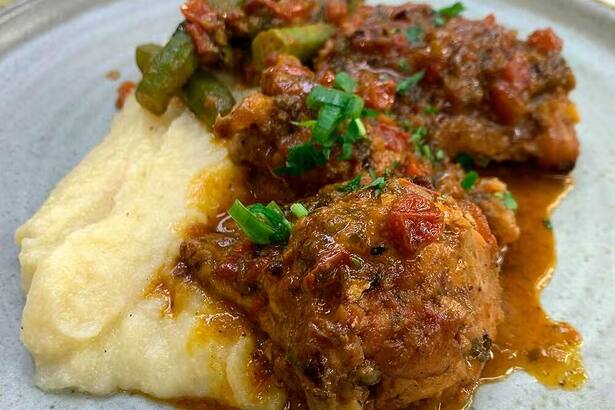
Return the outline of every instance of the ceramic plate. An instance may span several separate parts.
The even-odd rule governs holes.
[[[166,40],[179,20],[178,0],[123,0],[119,1],[57,0],[16,1],[0,11],[0,349],[0,408],[15,409],[160,408],[164,406],[136,396],[118,395],[107,398],[94,398],[82,395],[44,393],[33,385],[33,368],[30,356],[19,340],[19,324],[24,301],[20,288],[18,250],[13,241],[13,233],[42,203],[50,190],[106,133],[114,113],[115,91],[120,81],[139,78],[133,62],[134,47],[140,43]],[[540,409],[606,409],[615,407],[611,398],[615,387],[615,155],[615,10],[588,0],[535,0],[495,1],[464,0],[469,18],[480,18],[494,11],[501,23],[518,29],[521,37],[538,27],[552,26],[565,41],[564,54],[577,77],[578,84],[573,96],[583,117],[578,129],[582,146],[582,154],[573,173],[576,186],[556,211],[553,221],[558,242],[559,264],[554,278],[543,294],[543,303],[553,318],[569,320],[584,336],[583,353],[589,381],[581,391],[571,392],[547,389],[522,372],[517,372],[503,382],[481,386],[472,405],[477,409],[535,408]],[[105,76],[112,68],[121,71],[121,80],[111,81]],[[435,6],[442,6],[444,2],[434,1]]]

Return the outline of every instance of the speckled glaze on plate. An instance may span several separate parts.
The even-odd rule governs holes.
[[[29,0],[18,0],[0,11],[0,349],[0,409],[137,409],[166,407],[136,395],[118,395],[102,398],[71,394],[51,394],[40,391],[33,384],[33,368],[30,356],[19,340],[19,324],[24,301],[20,290],[18,250],[13,241],[13,231],[40,206],[50,190],[106,133],[114,113],[115,91],[120,81],[139,78],[133,62],[134,47],[139,43],[165,40],[179,21],[179,0]],[[571,392],[547,389],[522,372],[517,372],[503,382],[482,386],[475,397],[473,409],[615,409],[611,397],[615,391],[615,188],[615,15],[614,10],[589,0],[493,1],[465,0],[466,16],[477,19],[494,11],[500,22],[517,29],[522,36],[539,27],[552,26],[565,41],[564,54],[577,76],[578,85],[573,95],[583,118],[578,128],[583,152],[573,173],[576,186],[556,211],[553,220],[558,243],[558,267],[554,278],[543,294],[543,304],[552,317],[571,322],[584,336],[583,352],[589,381],[581,391]],[[105,74],[113,69],[121,71],[121,80],[106,80]],[[443,1],[433,1],[435,6],[443,6]]]

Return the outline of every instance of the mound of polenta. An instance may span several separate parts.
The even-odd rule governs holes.
[[[235,319],[218,301],[193,285],[181,283],[166,270],[176,258],[184,229],[191,224],[206,221],[217,207],[207,205],[207,191],[215,202],[215,190],[224,189],[224,177],[206,179],[212,186],[200,186],[200,204],[190,199],[191,181],[209,170],[233,167],[224,148],[214,143],[211,136],[190,113],[178,104],[172,105],[165,115],[159,118],[147,113],[130,97],[114,122],[110,134],[68,175],[58,184],[40,210],[15,233],[20,248],[23,288],[27,298],[22,321],[22,340],[34,357],[37,385],[46,390],[74,389],[95,394],[109,394],[119,390],[138,391],[160,398],[210,398],[226,405],[249,409],[274,409],[284,407],[285,394],[276,384],[256,382],[250,369],[255,338],[241,320],[232,320],[233,332],[220,332],[217,318],[224,317]]]

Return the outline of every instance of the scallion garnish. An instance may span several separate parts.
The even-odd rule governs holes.
[[[329,158],[333,146],[339,143],[342,152],[338,159],[347,160],[351,158],[352,152],[352,144],[365,136],[366,130],[360,118],[364,110],[364,102],[362,98],[349,92],[316,85],[309,94],[305,102],[309,109],[318,109],[318,116],[316,120],[302,121],[294,125],[312,127],[312,133],[310,141],[300,144],[289,149],[285,166],[277,168],[275,172],[280,175],[288,175],[297,176],[317,166],[325,165]],[[349,83],[355,81],[346,73],[339,73],[335,84],[346,89],[354,89],[354,85]]]
[[[465,190],[468,191],[474,188],[478,179],[479,175],[476,171],[472,170],[472,171],[468,172],[463,178],[460,183],[461,187]]]
[[[346,92],[350,93],[354,93],[356,88],[356,81],[346,72],[339,72],[335,77],[335,86],[340,89]]]
[[[285,217],[282,211],[276,203],[272,202],[266,206],[261,204],[253,204],[246,207],[239,200],[235,200],[232,206],[229,208],[228,213],[251,241],[257,244],[266,245],[281,242],[287,240],[290,235],[292,227],[290,223]]]
[[[317,166],[324,166],[328,159],[327,152],[317,148],[315,145],[310,142],[306,142],[295,146],[290,149],[287,156],[285,167],[280,167],[275,169],[275,173],[279,175],[286,175],[297,176]]]
[[[298,218],[301,218],[306,216],[310,213],[309,212],[301,203],[293,203],[290,207],[291,212]]]
[[[423,78],[425,74],[425,70],[421,70],[407,78],[398,83],[396,90],[398,94],[403,94],[407,92],[411,88],[417,85]]]
[[[301,127],[310,128],[314,128],[314,125],[315,127],[317,121],[315,120],[306,120],[302,121],[291,121],[291,124]]]
[[[319,112],[317,121],[312,131],[312,137],[315,142],[325,147],[329,147],[332,146],[334,141],[331,137],[333,132],[336,128],[343,116],[342,108],[334,105],[329,105],[327,104],[322,107]]]

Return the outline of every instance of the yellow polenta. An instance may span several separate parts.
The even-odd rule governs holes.
[[[284,392],[273,383],[256,383],[249,368],[255,341],[248,328],[220,336],[217,331],[208,331],[223,308],[203,291],[184,285],[181,309],[173,314],[163,314],[169,297],[165,292],[148,291],[163,267],[173,265],[186,225],[206,221],[208,214],[207,191],[211,189],[213,201],[218,197],[215,184],[200,187],[199,204],[190,199],[193,181],[209,169],[232,168],[224,148],[212,142],[212,137],[187,110],[175,103],[160,119],[147,113],[130,97],[114,122],[110,134],[68,175],[58,184],[40,210],[16,232],[16,239],[21,248],[20,258],[26,303],[23,314],[22,340],[34,357],[37,385],[46,390],[73,389],[96,394],[108,394],[118,390],[140,391],[160,398],[207,397],[229,405],[250,409],[281,408],[285,401]],[[225,185],[219,176],[208,180]]]

